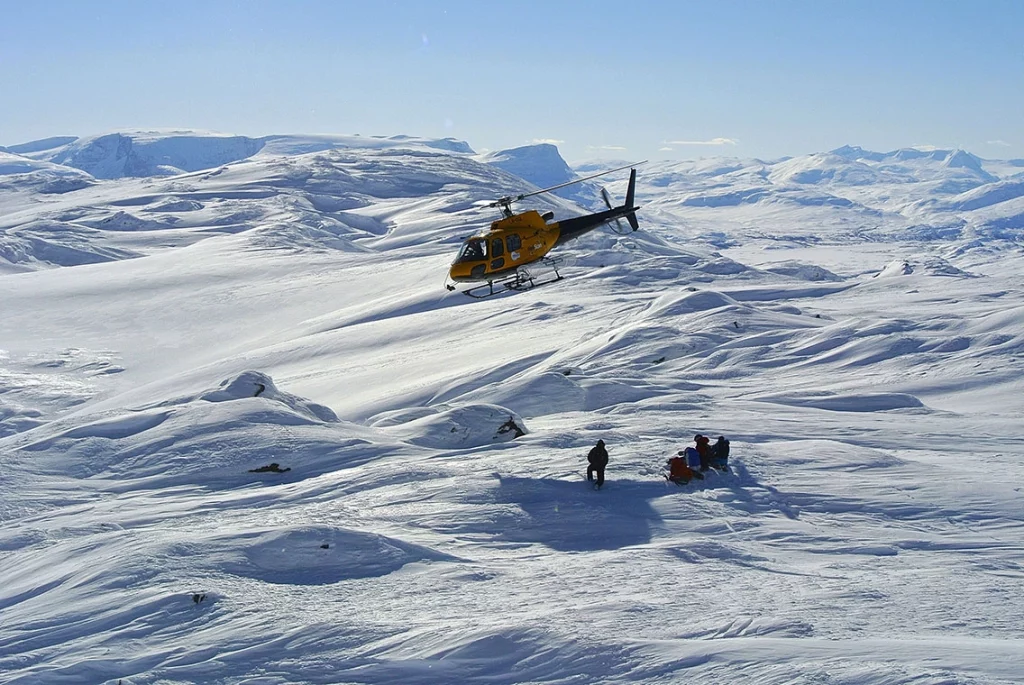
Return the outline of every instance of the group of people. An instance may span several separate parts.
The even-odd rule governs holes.
[[[730,449],[730,442],[723,436],[718,436],[717,441],[711,445],[709,437],[698,434],[694,438],[695,446],[686,448],[667,460],[669,471],[667,479],[678,484],[684,484],[695,478],[700,479],[705,478],[703,474],[712,468],[724,472],[729,472],[728,460]]]
[[[669,481],[679,484],[685,484],[694,479],[704,479],[704,473],[711,469],[725,472],[729,471],[728,460],[730,449],[730,442],[723,436],[719,436],[714,444],[710,443],[710,438],[698,433],[694,438],[695,446],[685,448],[666,461],[669,471],[666,477]],[[587,480],[595,483],[595,488],[600,488],[604,483],[604,476],[609,458],[608,452],[603,440],[599,440],[588,454]]]

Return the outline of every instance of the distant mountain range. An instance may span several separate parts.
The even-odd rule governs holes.
[[[287,239],[362,249],[372,237],[387,234],[390,218],[372,219],[352,210],[393,197],[435,197],[441,212],[467,212],[469,221],[484,223],[497,215],[485,205],[500,196],[559,185],[627,162],[599,160],[570,167],[553,144],[537,144],[479,155],[464,141],[407,136],[277,135],[255,138],[198,131],[125,131],[81,138],[53,137],[0,149],[0,207],[18,208],[0,215],[0,267],[17,270],[105,261],[146,254],[157,245],[184,244],[214,233],[243,231],[272,232],[283,205],[302,236]],[[640,168],[636,197],[643,208],[641,226],[689,226],[698,232],[713,222],[726,221],[778,236],[790,233],[793,225],[814,228],[816,234],[798,240],[895,238],[913,240],[961,240],[967,250],[979,236],[1019,242],[1024,231],[1024,160],[989,160],[960,149],[903,148],[883,153],[845,145],[832,151],[771,160],[716,157],[682,161],[653,161]],[[523,202],[522,209],[544,206],[559,215],[602,206],[598,190],[605,184],[616,198],[624,194],[624,172],[564,188]],[[448,239],[426,229],[414,239],[427,242]],[[709,244],[721,246],[720,238],[707,234]],[[152,241],[140,240],[152,230]]]

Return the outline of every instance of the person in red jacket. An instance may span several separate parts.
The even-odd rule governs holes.
[[[711,456],[711,452],[710,439],[707,437],[700,434],[697,434],[694,439],[696,444],[696,449],[698,452],[700,459],[700,471],[705,472],[709,469]]]
[[[695,476],[694,472],[688,465],[684,456],[684,452],[681,450],[676,457],[675,455],[666,461],[669,467],[669,473],[666,477],[668,480],[677,484],[686,484]]]

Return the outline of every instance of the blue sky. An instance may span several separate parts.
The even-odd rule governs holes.
[[[1013,0],[762,1],[503,2],[385,1],[229,2],[217,0],[37,2],[0,0],[0,146],[56,135],[86,135],[124,128],[197,128],[251,135],[286,133],[402,134],[463,139],[479,152],[554,140],[570,162],[594,157],[667,159],[719,155],[774,157],[820,151],[850,143],[881,151],[909,145],[961,146],[986,158],[1024,157],[1024,3]]]

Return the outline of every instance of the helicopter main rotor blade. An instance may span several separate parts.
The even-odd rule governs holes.
[[[514,196],[513,201],[517,201],[529,197],[545,193],[601,176],[609,174],[646,163],[647,159],[639,162],[629,164],[613,169],[597,173],[560,184],[539,190]]]

